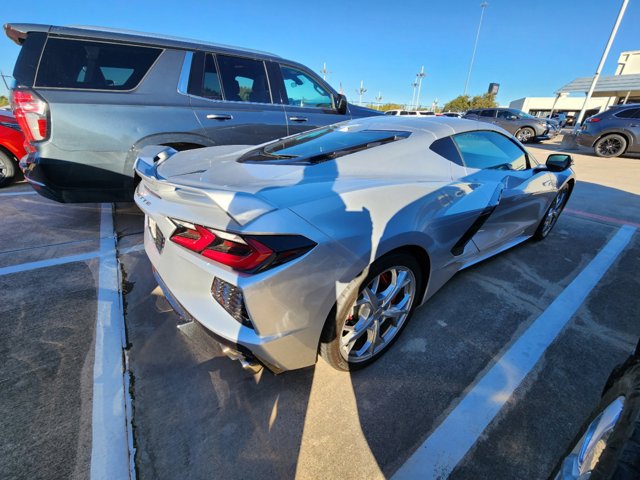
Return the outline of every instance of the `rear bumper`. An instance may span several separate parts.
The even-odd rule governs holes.
[[[112,202],[128,202],[133,201],[134,182],[133,178],[80,164],[63,160],[41,157],[38,152],[30,152],[20,160],[19,164],[25,178],[39,194],[49,199],[63,203]]]
[[[595,144],[596,138],[594,135],[591,135],[587,133],[583,133],[582,131],[578,131],[578,133],[576,137],[576,141],[579,145],[591,148]]]

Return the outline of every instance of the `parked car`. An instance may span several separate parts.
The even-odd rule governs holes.
[[[396,116],[400,115],[405,116],[433,116],[436,114],[433,112],[421,110],[399,110],[395,109],[393,110],[389,110],[385,112],[385,115]]]
[[[340,370],[353,370],[373,362],[393,343],[417,306],[430,297],[458,271],[531,238],[543,239],[551,232],[571,193],[575,180],[568,155],[550,155],[545,165],[540,165],[517,140],[491,124],[478,131],[478,123],[452,118],[382,117],[365,118],[326,127],[255,147],[222,146],[177,153],[168,147],[147,147],[135,164],[142,179],[134,199],[146,215],[145,247],[162,290],[181,315],[202,324],[223,345],[226,353],[254,371],[264,365],[276,372],[314,365],[319,351],[328,363]]]
[[[544,119],[536,117],[516,109],[496,108],[490,108],[486,109],[478,109],[470,110],[465,114],[463,118],[492,123],[500,126],[512,134],[523,143],[545,140],[554,137],[558,132],[558,128],[552,123]]]
[[[25,140],[24,136],[14,116],[10,111],[4,110],[0,110],[0,188],[9,185],[13,180],[17,172],[18,166],[18,162],[26,153],[24,148]]]
[[[606,383],[600,403],[580,431],[569,452],[556,469],[554,480],[576,480],[580,479],[601,480],[634,480],[640,478],[640,395],[640,341],[634,353],[625,362],[614,369]]]
[[[640,104],[628,104],[616,106],[586,119],[578,133],[576,140],[578,144],[586,147],[593,148],[596,155],[600,157],[616,157],[625,153],[640,153]]]
[[[457,112],[444,112],[439,115],[443,116],[459,118],[462,118],[464,114]]]
[[[22,47],[14,69],[16,86],[12,94],[13,109],[34,149],[21,163],[27,180],[44,196],[63,202],[131,200],[135,181],[133,163],[139,150],[146,145],[161,144],[180,150],[226,144],[256,144],[348,119],[380,114],[373,110],[348,104],[346,99],[305,66],[268,53],[163,36],[110,29],[23,24],[6,24],[5,34]]]

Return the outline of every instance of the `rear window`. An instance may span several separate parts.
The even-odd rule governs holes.
[[[640,108],[631,108],[629,109],[625,109],[615,114],[616,117],[621,118],[640,118]]]
[[[46,44],[38,70],[35,86],[40,87],[109,90],[130,90],[136,87],[161,53],[163,49],[128,45],[57,38],[49,38]]]
[[[349,154],[406,138],[411,134],[406,131],[376,130],[360,130],[354,131],[344,126],[330,126],[302,133],[292,137],[272,143],[262,148],[249,152],[239,159],[240,162],[269,162],[281,164],[314,164],[333,159]]]

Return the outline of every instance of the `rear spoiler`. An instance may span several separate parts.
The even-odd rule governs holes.
[[[265,214],[277,209],[272,205],[250,193],[212,188],[201,185],[192,185],[186,182],[176,183],[170,181],[158,173],[158,166],[179,152],[170,147],[153,145],[145,147],[140,151],[134,165],[134,169],[144,182],[144,186],[153,195],[169,200],[184,201],[213,204],[223,211],[234,221],[243,226]]]
[[[4,26],[5,35],[15,43],[20,46],[23,44],[27,37],[28,33],[33,32],[49,32],[52,27],[51,25],[33,24],[14,24],[6,23]]]

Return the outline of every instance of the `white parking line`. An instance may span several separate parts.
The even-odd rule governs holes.
[[[42,268],[60,265],[68,263],[83,261],[92,259],[101,256],[101,251],[93,251],[74,255],[44,260],[31,262],[15,265],[4,267],[0,267],[0,276],[32,270]]]
[[[546,350],[569,322],[589,294],[630,241],[637,228],[624,225],[605,246],[551,304],[475,384],[437,428],[394,475],[393,480],[447,478],[471,448],[526,376],[535,366]]]
[[[34,195],[38,193],[32,190],[31,191],[15,192],[10,192],[0,193],[0,197],[9,196],[29,195]]]
[[[93,377],[92,451],[91,456],[91,480],[134,478],[132,442],[130,416],[125,399],[125,385],[128,385],[128,373],[123,364],[124,330],[124,321],[120,285],[119,267],[116,255],[116,238],[113,226],[112,205],[102,204],[100,235],[100,255],[94,370]]]

